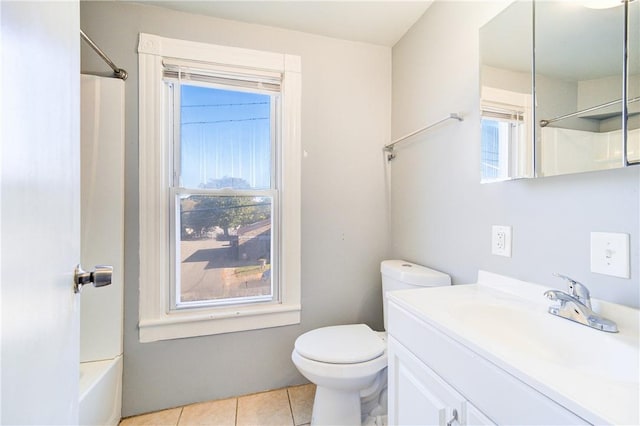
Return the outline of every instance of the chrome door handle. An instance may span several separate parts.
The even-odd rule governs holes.
[[[88,272],[83,270],[80,264],[78,264],[75,269],[74,274],[74,293],[79,293],[84,285],[92,283],[94,287],[100,287],[110,285],[112,281],[113,267],[109,265],[96,265],[94,271]]]

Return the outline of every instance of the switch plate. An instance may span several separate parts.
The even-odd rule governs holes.
[[[630,262],[629,255],[629,234],[617,233],[591,232],[591,255],[590,259],[591,267],[591,272],[623,278],[630,278],[629,264]]]
[[[512,249],[512,231],[511,226],[502,226],[492,225],[492,254],[507,257],[511,257]]]

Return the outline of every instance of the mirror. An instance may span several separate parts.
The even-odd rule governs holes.
[[[482,131],[481,182],[489,182],[535,176],[539,177],[623,167],[630,164],[640,164],[640,0],[583,0],[570,2],[559,1],[515,1],[480,29],[480,70]],[[628,57],[626,83],[624,77],[623,48],[625,44],[625,27]],[[626,116],[623,106],[626,98]],[[534,60],[535,74],[532,79]]]
[[[481,183],[491,182],[530,177],[534,176],[533,139],[532,82],[533,14],[532,1],[522,1],[513,3],[480,29],[480,70],[481,152]]]
[[[640,164],[640,1],[636,1],[628,2],[628,57],[627,106],[628,111],[627,122],[627,142],[626,144],[627,160],[629,164]]]
[[[536,139],[537,176],[547,176],[621,167],[625,165],[623,155],[624,138],[623,127],[623,60],[625,5],[619,1],[588,1],[571,2],[555,1],[540,1],[535,3],[535,59]]]

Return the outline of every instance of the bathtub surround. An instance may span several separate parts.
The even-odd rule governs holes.
[[[398,153],[391,165],[392,253],[393,258],[404,258],[450,273],[455,284],[475,282],[478,269],[482,269],[562,289],[565,283],[551,275],[554,271],[564,273],[586,284],[594,297],[634,307],[640,306],[639,249],[640,167],[480,185],[480,141],[478,50],[480,28],[506,6],[506,2],[435,2],[393,49],[393,71],[392,136],[400,136],[435,120],[451,111],[460,111],[465,117],[464,122],[443,126],[424,135]],[[620,279],[590,272],[590,235],[592,231],[625,233],[630,235],[631,279]],[[513,234],[512,258],[491,255],[491,225],[511,225]]]
[[[122,386],[124,257],[123,249],[124,227],[124,81],[116,78],[81,75],[81,252],[80,259],[85,268],[93,269],[94,265],[107,264],[113,267],[112,281],[110,285],[98,288],[86,286],[81,293],[80,311],[80,424],[116,425],[121,415]]]
[[[384,168],[381,147],[390,140],[391,93],[391,48],[340,40],[297,32],[177,12],[153,6],[118,2],[89,2],[81,2],[81,24],[86,33],[107,52],[118,65],[130,71],[126,84],[125,179],[125,356],[123,394],[123,415],[127,416],[185,404],[251,393],[306,382],[289,360],[295,337],[308,330],[327,325],[365,323],[376,329],[382,329],[379,264],[386,256],[388,247]],[[245,332],[141,344],[138,340],[138,82],[136,49],[140,32],[187,40],[298,55],[302,56],[302,149],[304,153],[302,161],[302,320],[300,325]],[[82,72],[109,74],[104,65],[86,46],[82,46]]]

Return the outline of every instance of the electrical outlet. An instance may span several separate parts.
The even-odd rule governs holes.
[[[492,254],[507,257],[511,257],[512,247],[512,231],[511,226],[501,226],[494,225],[492,228]]]

